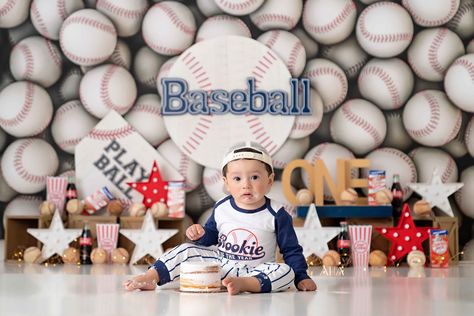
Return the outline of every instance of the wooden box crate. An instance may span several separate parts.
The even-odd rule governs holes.
[[[449,254],[450,258],[449,262],[455,264],[459,263],[459,242],[458,219],[457,217],[441,216],[437,216],[433,218],[429,218],[415,217],[414,215],[414,219],[416,226],[421,227],[436,227],[436,229],[448,230],[449,249]],[[429,257],[429,248],[427,245],[425,252],[428,260]]]
[[[4,261],[12,260],[14,253],[19,247],[27,249],[26,248],[34,246],[38,246],[38,242],[32,235],[28,234],[27,229],[30,228],[38,228],[38,222],[39,216],[8,216],[6,219],[5,235],[4,248]]]
[[[178,233],[162,244],[164,250],[177,246],[185,241],[185,231],[186,227],[183,218],[170,218],[167,217],[155,219],[155,223],[157,228],[169,229],[177,229]],[[119,219],[121,229],[141,229],[143,223],[144,217],[121,216]],[[119,233],[119,238],[118,242],[119,246],[124,248],[131,254],[135,246],[135,244],[123,235]]]

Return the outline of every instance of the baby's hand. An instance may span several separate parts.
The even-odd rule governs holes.
[[[188,238],[193,241],[196,240],[200,239],[205,233],[205,231],[203,227],[199,224],[194,224],[187,228],[186,233],[187,238]]]
[[[317,287],[315,283],[312,279],[303,279],[298,283],[297,288],[301,291],[314,291],[318,288]]]

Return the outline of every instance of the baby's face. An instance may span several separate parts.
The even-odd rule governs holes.
[[[265,164],[259,161],[242,159],[229,162],[227,165],[227,174],[224,178],[224,182],[227,189],[233,197],[238,207],[247,210],[253,210],[264,205],[265,201],[265,195],[270,189],[274,179],[274,175],[268,175]]]

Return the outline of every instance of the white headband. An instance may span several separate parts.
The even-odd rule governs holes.
[[[270,156],[263,150],[249,144],[250,145],[245,145],[234,149],[225,156],[223,160],[221,170],[230,162],[235,160],[244,159],[251,159],[260,161],[269,165],[273,171],[272,161]],[[251,149],[259,152],[245,151],[238,151],[242,149]]]

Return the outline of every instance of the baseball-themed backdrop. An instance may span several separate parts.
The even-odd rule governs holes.
[[[466,185],[456,194],[456,202],[464,216],[473,217],[472,203],[467,198],[474,178],[470,169],[474,163],[474,126],[472,94],[474,90],[474,0],[414,0],[392,1],[350,0],[248,0],[144,1],[104,1],[58,0],[44,1],[0,0],[0,29],[2,37],[2,63],[0,79],[0,202],[7,204],[18,194],[35,194],[45,192],[40,180],[64,171],[57,163],[67,152],[76,154],[77,181],[81,179],[81,161],[93,158],[76,143],[83,138],[89,142],[98,121],[114,110],[117,122],[124,118],[121,127],[133,126],[134,134],[145,143],[150,155],[141,153],[136,159],[155,159],[162,154],[163,174],[177,178],[189,175],[187,195],[200,196],[199,201],[214,200],[226,194],[220,182],[219,166],[223,153],[235,141],[250,140],[260,142],[278,162],[288,163],[287,159],[312,159],[323,143],[329,143],[346,157],[367,158],[390,175],[399,172],[404,187],[408,182],[428,181],[435,165],[442,171],[453,170],[445,179],[450,182],[462,182]],[[194,102],[194,110],[174,115],[161,115],[164,98],[162,79],[177,78],[186,82],[188,91],[204,91],[207,96],[218,90],[246,92],[250,87],[245,80],[255,77],[255,89],[285,91],[290,95],[289,78],[309,78],[311,116],[300,116],[246,113],[204,114],[195,112],[200,102]],[[179,172],[165,160],[186,161],[183,156],[194,162]],[[209,203],[195,203],[192,217],[197,220]],[[305,187],[302,175],[293,181],[296,189]],[[130,153],[136,144],[132,141],[120,148]],[[342,157],[337,154],[325,153],[328,162]],[[106,148],[105,141],[95,148],[99,154]],[[148,172],[151,163],[139,161]],[[306,143],[294,141],[308,136]],[[411,193],[407,190],[403,198],[408,199]],[[81,191],[87,187],[78,181]]]

